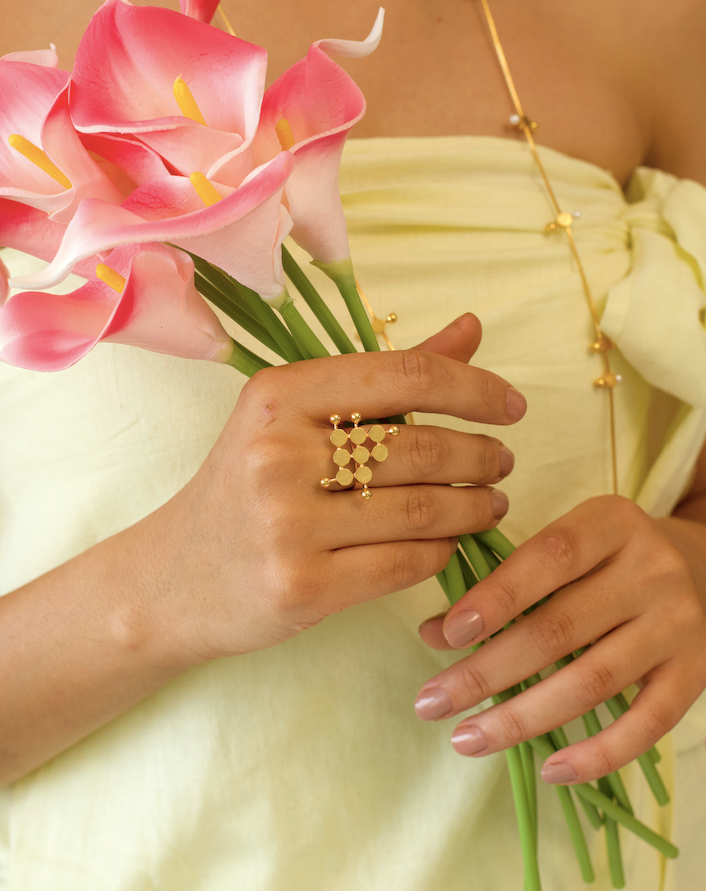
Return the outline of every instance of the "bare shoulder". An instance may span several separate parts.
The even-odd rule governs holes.
[[[706,185],[706,4],[701,0],[638,0],[630,4],[636,10],[636,37],[640,42],[640,50],[644,55],[643,100],[650,113],[652,141],[646,163],[680,177],[693,179]]]

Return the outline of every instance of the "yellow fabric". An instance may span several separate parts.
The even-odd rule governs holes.
[[[206,665],[189,672],[22,781],[11,791],[5,841],[8,891],[425,891],[521,891],[521,864],[503,756],[463,760],[449,748],[450,723],[423,724],[411,708],[420,683],[459,657],[425,649],[415,631],[421,620],[445,607],[435,580],[344,613],[276,648]],[[499,433],[516,454],[516,469],[504,485],[512,504],[503,529],[518,543],[581,500],[610,490],[607,397],[591,387],[601,363],[589,350],[591,321],[564,236],[543,234],[551,210],[526,146],[516,141],[481,137],[351,141],[344,154],[341,185],[356,270],[378,315],[396,311],[400,320],[388,330],[397,348],[410,347],[466,310],[477,312],[486,331],[476,361],[511,380],[528,397],[529,411],[522,423]],[[102,345],[74,368],[49,376],[0,366],[0,592],[5,593],[159,507],[195,473],[232,408],[242,382],[231,369],[109,345]],[[706,254],[706,189],[655,171],[639,170],[626,197],[608,172],[549,150],[541,151],[562,208],[582,211],[573,230],[606,327],[620,348],[614,362],[624,380],[616,392],[620,489],[654,515],[667,514],[687,486],[706,431],[706,336],[700,322]],[[541,788],[543,891],[583,888],[554,792]],[[648,847],[623,834],[629,889],[658,891],[661,863]],[[687,718],[688,732],[677,746],[692,753],[706,735],[706,723],[697,707]],[[650,796],[636,770],[628,777],[639,813],[652,820]],[[694,875],[703,876],[703,853],[692,839],[684,856]],[[609,888],[601,844],[596,843],[597,889]],[[339,300],[316,269],[310,273],[344,320]],[[695,891],[669,865],[668,889]],[[31,261],[3,251],[11,270]],[[687,793],[677,788],[677,821]],[[673,771],[667,742],[663,769]],[[465,430],[475,426],[434,418]]]

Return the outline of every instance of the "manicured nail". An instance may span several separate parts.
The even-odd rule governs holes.
[[[484,750],[487,746],[487,741],[483,732],[479,727],[464,727],[457,730],[453,735],[451,739],[452,746],[459,754],[466,755],[476,754]]]
[[[484,619],[477,611],[467,610],[457,613],[446,621],[443,630],[444,635],[448,643],[455,648],[459,648],[464,647],[480,635],[484,627]]]
[[[513,469],[515,462],[515,458],[513,453],[510,449],[503,445],[500,449],[499,456],[499,464],[500,474],[502,478],[508,476]]]
[[[414,708],[417,715],[420,719],[427,721],[438,719],[452,711],[453,707],[451,702],[446,692],[440,688],[429,688],[421,693],[416,700]]]
[[[489,487],[490,491],[492,508],[495,519],[499,520],[503,518],[509,509],[509,498],[505,493],[492,487]]]
[[[506,413],[509,419],[514,420],[519,420],[526,414],[527,404],[525,397],[517,390],[513,386],[508,386],[506,392]]]
[[[550,764],[544,766],[541,772],[541,777],[545,782],[553,784],[563,784],[568,783],[576,779],[577,774],[572,765],[566,762],[559,762]]]

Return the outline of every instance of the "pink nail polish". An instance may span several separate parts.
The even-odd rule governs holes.
[[[494,518],[498,520],[502,519],[506,514],[509,508],[509,498],[505,493],[492,487],[489,487]]]
[[[453,708],[451,701],[446,692],[440,688],[429,688],[421,693],[418,697],[415,703],[415,712],[420,719],[428,721],[438,719],[451,712]]]
[[[550,764],[545,764],[541,772],[541,777],[545,782],[553,784],[566,784],[576,779],[577,774],[573,766],[566,762],[557,762]]]
[[[480,728],[473,726],[459,727],[450,740],[453,747],[459,754],[468,755],[478,754],[487,747],[487,741],[483,732]]]
[[[527,403],[524,396],[512,386],[508,386],[506,392],[506,411],[507,417],[511,420],[516,421],[520,419],[525,415],[527,408]]]
[[[484,626],[484,619],[477,611],[467,610],[457,613],[446,620],[442,631],[447,641],[452,647],[459,648],[467,645],[482,633]]]

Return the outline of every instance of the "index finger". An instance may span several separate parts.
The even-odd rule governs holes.
[[[414,411],[450,415],[471,421],[500,425],[513,424],[526,414],[526,399],[499,375],[438,354],[415,350],[400,351],[349,354],[305,361],[258,372],[248,385],[251,392],[261,385],[268,391],[267,383],[277,377],[276,393],[269,392],[268,403],[273,410],[272,400],[279,392],[289,410],[295,402],[297,410],[315,421],[327,421],[332,413],[348,419],[356,411],[366,418],[385,418]]]

